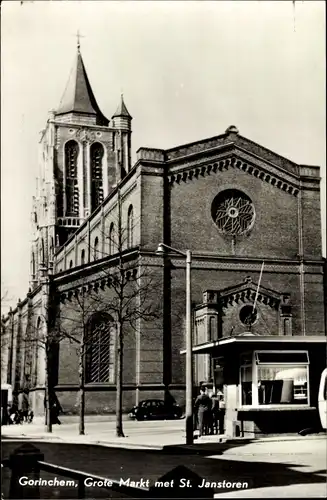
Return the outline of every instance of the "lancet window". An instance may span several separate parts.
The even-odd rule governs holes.
[[[102,163],[104,154],[104,150],[103,146],[99,143],[93,143],[90,149],[91,163],[91,206],[92,212],[102,203],[103,199],[103,186]]]
[[[66,199],[66,216],[78,216],[79,212],[79,200],[78,179],[77,162],[79,149],[78,144],[74,141],[69,141],[65,146],[65,170],[66,178],[65,176]]]

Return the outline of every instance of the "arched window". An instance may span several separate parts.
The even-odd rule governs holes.
[[[69,268],[71,269],[73,266],[73,260],[70,260]]]
[[[115,247],[115,230],[114,223],[111,223],[109,231],[109,255],[111,255],[114,253],[115,253],[116,248]]]
[[[35,255],[33,251],[32,253],[32,264],[31,262],[32,266],[31,264],[32,277],[35,278],[35,270],[36,272],[35,263]]]
[[[52,237],[51,236],[50,241],[49,256],[49,260],[51,260],[52,262],[54,255],[54,238]]]
[[[86,347],[85,379],[86,383],[115,383],[115,343],[116,331],[113,319],[110,315],[103,313],[97,313],[92,316],[89,321],[87,326]]]
[[[99,247],[99,240],[97,236],[94,241],[94,259],[95,261],[98,257]]]
[[[45,255],[44,242],[43,238],[41,238],[40,245],[39,256],[40,254],[40,264],[44,264],[45,262]]]
[[[91,171],[91,208],[92,212],[102,203],[103,199],[103,190],[102,167],[102,161],[104,153],[103,146],[99,143],[93,143],[90,149]]]
[[[129,248],[133,246],[133,234],[134,224],[133,211],[133,207],[131,204],[128,210],[127,227],[127,245]]]
[[[84,265],[85,263],[85,252],[84,248],[81,252],[81,265]]]
[[[79,148],[77,143],[74,141],[68,141],[65,146],[65,172],[66,206],[66,216],[78,216],[79,212],[79,193],[78,188],[77,165],[77,161]]]

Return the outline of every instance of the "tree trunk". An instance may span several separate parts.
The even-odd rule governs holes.
[[[123,432],[122,413],[122,391],[123,379],[122,381],[123,375],[123,345],[122,330],[122,326],[120,322],[118,322],[117,329],[117,342],[118,340],[117,349],[117,361],[116,384],[116,437],[125,437]]]
[[[80,348],[79,367],[79,435],[85,435],[85,382],[84,384],[85,373],[84,366],[85,350],[84,341]]]
[[[50,392],[51,390],[50,385],[49,364],[50,366],[49,359],[50,354],[49,352],[49,348],[50,347],[46,346],[45,353],[46,360],[45,361],[45,414],[45,420],[46,430],[48,433],[52,433],[51,408],[50,410]]]

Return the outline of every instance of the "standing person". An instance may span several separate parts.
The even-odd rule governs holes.
[[[61,423],[58,417],[62,409],[58,399],[54,391],[53,391],[50,396],[50,419],[52,424],[57,424],[61,425]]]
[[[203,386],[200,389],[200,394],[197,398],[195,402],[195,408],[197,412],[198,416],[199,434],[199,438],[203,435],[207,427],[209,421],[211,409],[211,400],[207,393],[207,388]]]
[[[219,412],[219,400],[216,393],[214,391],[211,396],[212,408],[211,406],[212,420],[212,433],[214,434],[218,434],[218,430]]]
[[[29,408],[30,407],[29,400],[29,391],[28,389],[24,389],[23,391],[22,398],[22,417],[24,422],[27,422],[28,418]]]
[[[218,393],[219,404],[218,419],[219,430],[219,434],[223,434],[224,432],[224,426],[225,408],[225,404],[224,393],[220,391]]]
[[[62,408],[56,395],[54,391],[50,391],[49,396],[50,417],[50,420],[51,424],[57,424],[61,425],[61,423],[58,417],[60,412],[62,412]],[[46,412],[46,395],[44,398],[44,406]]]

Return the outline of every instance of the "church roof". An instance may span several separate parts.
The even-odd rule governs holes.
[[[131,119],[132,118],[127,109],[123,99],[123,95],[121,95],[121,100],[116,111],[112,117],[112,118],[117,117],[126,117]]]
[[[91,114],[96,116],[99,125],[108,125],[109,121],[102,113],[97,103],[88,78],[80,50],[78,47],[76,62],[70,74],[69,79],[62,98],[56,113],[58,115],[69,113],[74,113]]]

